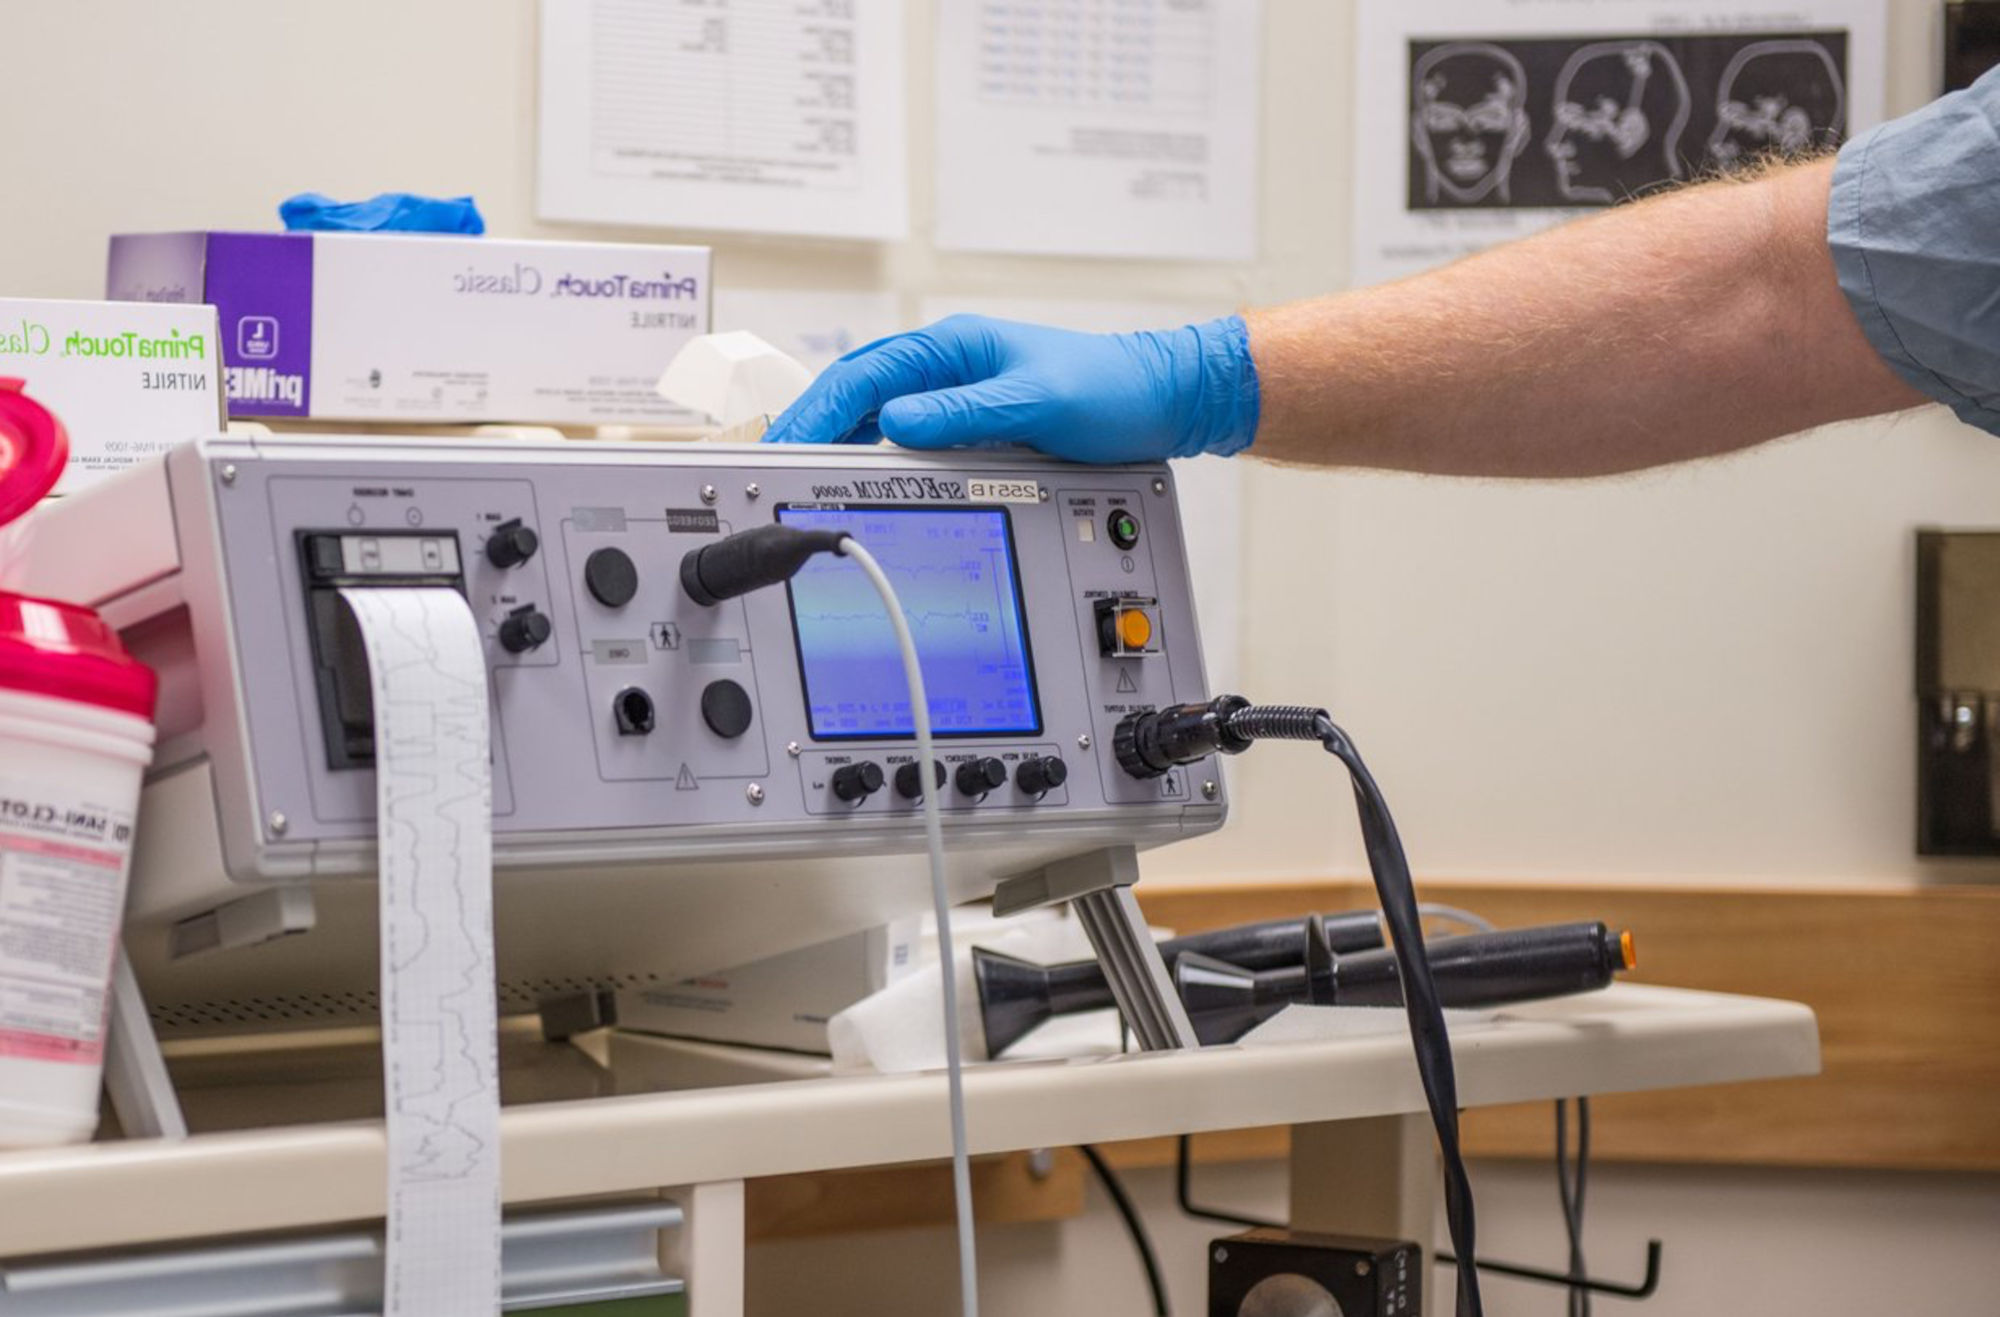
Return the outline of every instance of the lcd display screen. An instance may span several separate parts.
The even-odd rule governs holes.
[[[1008,515],[1003,508],[869,507],[784,507],[778,511],[780,523],[805,529],[848,531],[878,559],[901,601],[919,654],[935,736],[1039,735],[1041,720]],[[914,728],[900,656],[889,617],[867,576],[852,562],[824,553],[810,560],[788,587],[811,734],[816,740],[913,737]]]

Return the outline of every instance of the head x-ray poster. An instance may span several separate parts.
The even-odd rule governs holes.
[[[1796,158],[1824,151],[1879,121],[1883,112],[1885,14],[1882,0],[1817,0],[1808,8],[1722,9],[1682,0],[1363,0],[1359,7],[1353,284],[1371,284],[1411,274],[1584,213],[1777,157]]]

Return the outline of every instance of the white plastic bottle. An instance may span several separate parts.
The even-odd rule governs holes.
[[[84,1141],[96,1130],[111,978],[116,955],[142,774],[152,754],[156,676],[124,651],[115,634],[91,609],[0,592],[0,1147]],[[41,497],[61,465],[66,442],[53,416],[20,394],[18,382],[0,380],[0,450],[16,459],[0,473],[0,523]]]

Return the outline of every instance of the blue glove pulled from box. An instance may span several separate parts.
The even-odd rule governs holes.
[[[442,199],[403,193],[384,193],[364,202],[338,202],[319,193],[301,193],[282,202],[278,210],[287,230],[367,232],[386,231],[479,235],[485,232],[484,220],[471,196]]]

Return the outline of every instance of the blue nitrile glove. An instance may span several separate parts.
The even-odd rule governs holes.
[[[1245,323],[1235,316],[1173,330],[1115,334],[1088,334],[963,314],[867,345],[830,366],[774,423],[764,439],[775,443],[868,443],[882,437],[912,449],[1023,444],[1068,460],[1109,463],[1240,452],[1255,438],[1260,394]]]
[[[301,193],[283,201],[278,210],[287,230],[426,232],[472,235],[484,234],[484,221],[472,197],[431,198],[405,193],[383,193],[367,201],[343,203],[318,193]]]

